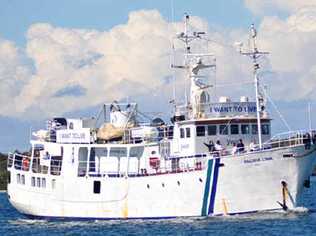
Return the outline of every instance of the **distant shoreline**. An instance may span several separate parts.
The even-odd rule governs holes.
[[[8,192],[6,190],[0,190],[0,193]]]

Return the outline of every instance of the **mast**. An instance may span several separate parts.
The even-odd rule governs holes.
[[[192,53],[190,43],[195,40],[199,40],[203,39],[201,35],[205,35],[205,32],[190,32],[189,27],[189,23],[190,17],[186,12],[184,15],[184,31],[178,34],[176,38],[184,43],[184,65],[176,65],[172,64],[171,67],[176,68],[185,69],[190,80],[190,105],[193,111],[193,114],[191,114],[191,118],[195,116],[197,106],[201,105],[196,100],[196,96],[203,91],[212,86],[204,84],[200,79],[204,77],[199,74],[200,70],[211,67],[215,67],[215,63],[213,64],[203,64],[203,58],[209,56],[213,57],[213,54],[197,53]],[[184,82],[185,96],[185,106],[188,110],[189,107],[188,102],[189,101],[187,93],[187,83],[186,78]]]
[[[258,60],[261,56],[269,54],[268,52],[259,52],[256,44],[257,32],[254,26],[254,24],[252,24],[250,30],[252,42],[252,51],[248,52],[244,52],[243,53],[241,49],[240,52],[242,55],[248,56],[252,59],[253,65],[254,85],[255,85],[256,105],[257,126],[258,134],[259,145],[260,149],[262,148],[262,144],[261,115],[261,104],[263,100],[263,96],[260,92],[259,90],[260,86],[260,81],[258,75],[258,71],[260,68],[258,61]]]

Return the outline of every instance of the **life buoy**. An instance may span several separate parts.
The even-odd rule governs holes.
[[[29,158],[24,157],[22,161],[22,167],[24,171],[28,171],[29,167],[30,160],[29,159]]]

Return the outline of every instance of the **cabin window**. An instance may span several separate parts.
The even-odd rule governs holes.
[[[248,124],[242,124],[241,127],[241,133],[245,135],[245,134],[249,134],[250,132],[250,128]]]
[[[15,157],[14,161],[14,165],[15,169],[20,170],[22,169],[22,159],[23,159],[22,155],[16,154]]]
[[[168,139],[173,139],[174,126],[169,126],[168,129]]]
[[[55,189],[56,187],[56,179],[52,179],[51,182],[52,189]]]
[[[252,127],[252,134],[254,135],[258,134],[258,129],[256,124],[253,124]]]
[[[89,172],[98,172],[100,170],[100,166],[101,158],[104,158],[108,156],[108,150],[107,148],[99,147],[94,147],[90,149],[89,167]]]
[[[135,157],[140,158],[143,154],[144,150],[144,146],[139,146],[135,147],[131,147],[130,149],[129,156],[131,157]]]
[[[126,157],[127,155],[127,149],[123,147],[112,147],[110,150],[110,156],[113,157]]]
[[[199,136],[205,136],[205,126],[197,126],[196,129],[196,135]]]
[[[39,145],[34,147],[33,156],[32,165],[32,169],[33,173],[41,173],[42,169],[40,164],[40,160],[41,152],[42,151],[44,150],[44,146],[43,145]]]
[[[9,153],[8,156],[7,163],[7,167],[10,168],[11,168],[13,164],[13,160],[14,158],[13,154]]]
[[[220,135],[228,135],[228,126],[226,125],[220,125],[219,127]]]
[[[35,187],[35,177],[32,177],[31,180],[31,186],[34,187]]]
[[[262,135],[269,135],[270,133],[270,128],[268,124],[263,124],[261,127],[262,131]]]
[[[100,194],[101,190],[101,181],[94,181],[93,190],[94,194]]]
[[[25,175],[21,175],[21,184],[25,185]]]
[[[213,136],[217,134],[217,126],[215,125],[209,125],[208,128],[208,134],[209,136]]]
[[[184,130],[183,128],[180,128],[180,138],[184,138],[185,137]]]
[[[17,174],[17,182],[19,185],[21,181],[20,177],[20,174]]]
[[[45,188],[46,188],[46,179],[44,178],[42,178],[42,187]]]
[[[112,147],[110,150],[110,156],[112,159],[112,164],[116,162],[113,159],[113,158],[116,159],[117,163],[117,173],[126,172],[127,170],[128,162],[127,153],[127,149],[123,147]],[[113,168],[110,169],[114,170]]]
[[[53,175],[60,175],[61,173],[62,164],[63,156],[63,147],[61,147],[60,152],[60,156],[53,156],[52,154],[51,159],[50,166],[51,164],[50,170],[50,174]]]
[[[232,135],[238,135],[239,133],[239,125],[235,124],[234,124],[230,125],[231,136]]]
[[[41,187],[41,178],[39,177],[37,177],[37,187]]]
[[[186,128],[186,137],[189,138],[191,137],[190,128]]]
[[[87,164],[88,152],[88,148],[86,147],[81,147],[79,148],[78,159],[78,176],[81,177],[86,175],[87,169]]]

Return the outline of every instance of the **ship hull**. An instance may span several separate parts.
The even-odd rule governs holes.
[[[46,188],[31,187],[28,183],[32,177],[43,178],[43,174],[23,173],[26,181],[25,185],[14,184],[15,176],[21,172],[11,169],[11,182],[8,186],[8,195],[11,203],[20,213],[34,217],[58,218],[97,219],[128,219],[132,218],[153,219],[180,217],[192,217],[247,213],[252,212],[281,209],[285,206],[290,210],[298,206],[303,190],[305,181],[309,179],[314,165],[315,155],[315,145],[307,150],[304,145],[294,147],[243,154],[230,157],[215,158],[206,160],[205,168],[201,170],[185,171],[178,173],[167,173],[144,176],[126,177],[111,177],[107,176],[99,177],[69,178],[65,172],[60,176],[46,176]],[[101,187],[100,195],[93,192],[94,181],[100,181]],[[54,190],[49,186],[53,178],[55,182]],[[286,183],[285,190],[282,182]],[[293,155],[284,155],[289,153]]]

